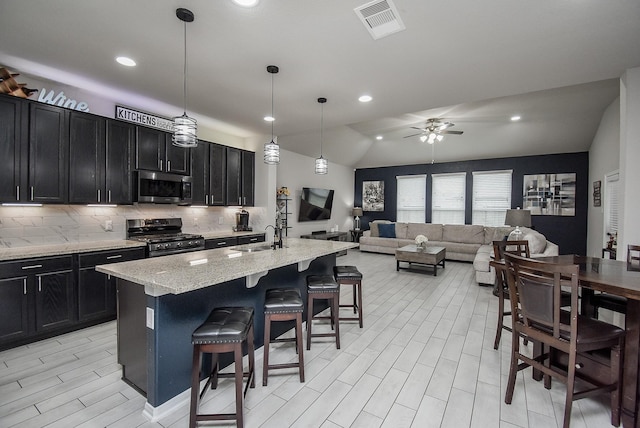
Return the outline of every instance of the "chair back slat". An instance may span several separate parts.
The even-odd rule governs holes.
[[[640,270],[640,245],[632,245],[628,245],[627,258],[627,266],[629,270]]]
[[[493,241],[494,257],[497,260],[501,260],[504,258],[503,255],[506,252],[529,258],[530,257],[529,242],[526,240],[521,240],[513,241],[504,240],[500,241]]]

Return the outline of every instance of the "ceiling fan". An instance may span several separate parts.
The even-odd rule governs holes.
[[[459,135],[463,134],[463,131],[447,130],[456,124],[450,123],[437,118],[431,118],[426,121],[425,127],[410,127],[413,129],[419,130],[420,132],[403,137],[408,138],[420,135],[420,140],[423,142],[427,141],[430,145],[438,141],[442,141],[444,134]]]

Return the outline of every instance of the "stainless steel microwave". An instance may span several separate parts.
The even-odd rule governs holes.
[[[162,203],[171,204],[188,205],[192,203],[192,178],[188,176],[148,171],[138,171],[136,181],[136,197],[137,202],[150,203]]]

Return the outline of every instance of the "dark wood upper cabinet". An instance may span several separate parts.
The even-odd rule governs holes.
[[[210,154],[209,193],[209,205],[221,206],[225,204],[226,158],[226,147],[218,144],[210,144]]]
[[[68,124],[69,111],[59,107],[34,102],[30,104],[29,131],[29,171],[28,180],[29,186],[27,200],[40,203],[65,203],[69,200],[67,196],[68,180],[67,176],[68,168],[68,149],[69,145]]]
[[[105,119],[98,116],[72,111],[69,116],[69,203],[100,203],[106,199],[105,188]]]
[[[106,169],[105,183],[106,197],[106,202],[112,204],[131,204],[133,199],[132,159],[135,142],[135,126],[114,120],[107,120],[106,125],[106,151],[105,155]]]
[[[191,168],[193,183],[193,205],[221,206],[225,205],[225,200],[224,196],[225,192],[226,168],[226,152],[225,147],[218,144],[200,141],[197,147],[191,150],[192,163]]]
[[[27,103],[20,99],[8,96],[0,96],[0,202],[19,202],[26,201],[27,189],[27,156],[25,140],[27,136],[27,130],[26,126],[28,113]]]
[[[171,134],[158,130],[137,126],[136,129],[136,169],[140,169],[173,173],[185,175],[190,175],[190,149],[174,146],[171,140]]]
[[[254,206],[255,153],[239,149],[226,147],[226,205]]]
[[[191,149],[191,154],[192,162],[191,166],[192,178],[192,205],[208,205],[209,185],[209,173],[210,169],[209,162],[209,156],[210,152],[209,148],[210,144],[203,142],[199,142],[196,148]]]

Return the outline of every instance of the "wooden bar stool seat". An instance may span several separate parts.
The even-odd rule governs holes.
[[[354,266],[334,266],[333,270],[334,272],[334,278],[339,285],[353,285],[353,304],[339,304],[339,307],[353,308],[353,313],[359,315],[356,317],[339,317],[340,320],[354,320],[359,321],[359,327],[363,328],[362,291],[362,282],[363,274]]]
[[[311,342],[311,337],[336,337],[336,348],[340,350],[339,319],[339,285],[331,275],[312,275],[307,277],[307,291],[308,295],[307,316],[307,350],[310,350]],[[312,321],[320,319],[330,319],[334,333],[312,333]],[[313,316],[313,307],[314,301],[319,299],[325,299],[329,301],[330,307],[330,316]]]
[[[189,427],[194,428],[198,421],[225,420],[236,420],[238,427],[243,427],[243,399],[249,387],[255,388],[254,369],[254,334],[253,323],[254,311],[252,307],[224,307],[213,309],[206,321],[192,333],[193,355],[190,418]],[[236,413],[230,414],[198,414],[198,401],[202,399],[209,386],[214,390],[217,386],[219,377],[234,377],[236,394]],[[218,353],[234,352],[235,373],[219,374]],[[212,353],[212,370],[203,389],[199,392],[202,353]],[[243,351],[242,346],[246,343],[249,361],[249,372],[243,372]],[[243,392],[243,377],[247,377],[247,384]]]
[[[300,382],[304,382],[304,365],[302,335],[302,317],[304,306],[299,289],[268,289],[265,296],[264,312],[265,316],[264,339],[263,376],[263,386],[267,386],[268,372],[269,369],[299,368]],[[276,342],[292,342],[296,342],[296,351],[298,355],[298,363],[269,364],[269,344]],[[295,338],[270,339],[271,321],[295,321]]]

